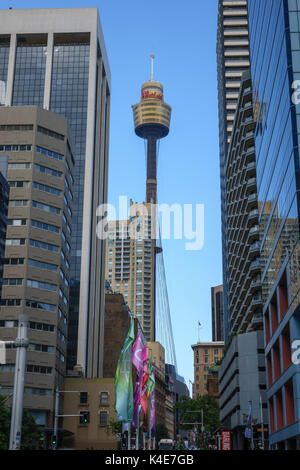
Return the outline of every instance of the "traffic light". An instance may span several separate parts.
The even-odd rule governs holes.
[[[89,422],[89,412],[83,411],[85,412],[80,412],[80,424],[88,424]]]
[[[51,442],[53,447],[56,447],[57,440],[55,435],[53,435],[52,438]]]
[[[126,436],[123,436],[122,434],[121,442],[121,446],[123,450],[127,447]]]

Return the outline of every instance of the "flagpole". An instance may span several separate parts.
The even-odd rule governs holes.
[[[127,423],[128,425],[128,450],[131,450],[131,422]]]
[[[262,432],[261,430],[262,435],[261,433],[262,445],[262,450],[266,449],[265,448],[265,444],[264,440],[265,442],[264,435],[264,425],[263,414],[262,401],[262,397],[260,393],[260,405],[261,421],[261,426]]]
[[[252,411],[253,413],[252,406],[252,400],[250,401],[249,402],[251,409],[251,450],[254,450],[253,432],[252,417]]]
[[[139,450],[139,417],[140,409],[140,405],[138,405],[137,419],[136,436],[136,450]]]

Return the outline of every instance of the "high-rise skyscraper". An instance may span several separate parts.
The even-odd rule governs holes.
[[[51,418],[54,405],[54,390],[57,385],[61,390],[66,370],[68,307],[69,301],[73,187],[73,174],[74,162],[72,141],[68,132],[68,124],[65,118],[35,106],[0,107],[0,160],[8,158],[7,178],[10,188],[7,227],[0,315],[0,340],[11,341],[16,340],[19,315],[25,314],[29,320],[28,336],[29,340],[24,386],[24,408],[30,408],[40,424],[47,427],[52,426]],[[15,351],[10,349],[7,353],[6,364],[0,365],[0,382],[3,393],[10,394],[14,383]]]
[[[255,130],[256,164],[258,192],[260,239],[260,254],[262,269],[262,284],[267,373],[268,380],[267,389],[270,429],[270,443],[272,448],[283,449],[300,449],[300,380],[297,354],[293,361],[293,342],[300,339],[300,279],[299,258],[300,246],[299,231],[300,209],[299,193],[300,189],[299,142],[300,127],[299,84],[300,45],[299,40],[300,31],[299,22],[300,9],[299,2],[282,0],[248,0],[251,69],[254,91],[254,108],[258,109],[258,118]]]
[[[228,252],[226,226],[227,222],[226,217],[226,161],[228,149],[230,143],[233,124],[242,74],[250,66],[249,56],[248,19],[247,4],[247,0],[234,0],[229,2],[225,0],[219,0],[218,13],[217,48],[218,103],[219,109],[219,136],[220,158],[221,196],[221,206],[223,277],[223,298],[224,320],[224,328],[225,342],[229,335],[228,326],[228,260],[227,262]]]
[[[140,321],[146,340],[151,341],[155,341],[154,302],[153,288],[154,270],[152,251],[153,249],[153,241],[150,236],[151,230],[151,204],[139,203],[141,204],[131,204],[132,213],[128,220],[122,220],[108,222],[108,229],[109,237],[107,243],[106,270],[106,278],[110,283],[111,287],[114,292],[121,292],[131,311],[136,318]],[[140,215],[141,228],[139,235],[135,238],[130,236],[130,224],[135,222],[137,213],[142,214],[145,210],[149,210],[149,214]],[[141,216],[145,222],[141,222]]]
[[[211,310],[212,318],[212,341],[224,341],[224,336],[223,313],[223,287],[222,285],[213,287],[211,289],[211,306],[212,312]]]
[[[66,9],[0,10],[1,29],[0,42],[0,99],[2,105],[11,106],[37,105],[67,118],[75,144],[74,156],[75,160],[71,270],[71,286],[68,364],[69,369],[78,362],[88,377],[100,376],[102,372],[103,340],[103,320],[105,293],[104,288],[105,275],[104,270],[105,242],[96,237],[96,208],[107,200],[108,144],[110,97],[110,73],[104,41],[97,8],[82,8]]]

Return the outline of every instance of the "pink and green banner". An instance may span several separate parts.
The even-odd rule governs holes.
[[[132,318],[131,324],[122,349],[117,366],[115,378],[115,405],[118,421],[123,422],[131,422],[133,418],[133,394],[132,371],[132,347],[134,340],[134,322]]]

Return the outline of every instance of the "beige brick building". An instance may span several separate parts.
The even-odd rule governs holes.
[[[211,366],[217,361],[222,360],[224,344],[223,342],[200,342],[192,346],[194,357],[194,373],[193,394],[193,398],[204,395],[208,393],[207,387],[207,383],[208,373]]]
[[[111,421],[116,422],[117,418],[114,405],[115,401],[114,382],[114,378],[89,379],[80,377],[68,377],[65,381],[65,391],[64,408],[64,414],[79,414],[88,413],[87,424],[78,416],[68,417],[63,418],[63,429],[68,431],[69,436],[64,438],[63,443],[63,447],[79,450],[115,450],[119,447],[116,436],[113,432],[110,423]]]

